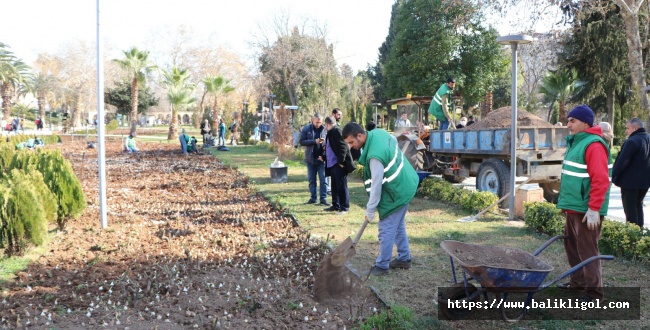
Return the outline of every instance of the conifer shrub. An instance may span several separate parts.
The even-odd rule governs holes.
[[[13,157],[15,148],[6,143],[0,145],[0,173],[5,173],[8,169]]]
[[[80,181],[75,174],[69,161],[63,157],[59,150],[40,150],[36,153],[38,160],[36,168],[43,176],[44,181],[52,193],[56,195],[58,204],[57,215],[57,224],[59,229],[63,229],[69,219],[74,219],[80,216],[86,208],[86,202]]]
[[[47,213],[43,207],[43,199],[39,192],[38,188],[32,183],[39,179],[39,174],[28,174],[17,169],[10,171],[10,175],[3,178],[0,184],[0,200],[2,203],[2,212],[0,212],[0,240],[5,248],[6,255],[22,255],[29,242],[35,245],[40,245],[44,242],[47,232]]]
[[[118,120],[114,119],[110,121],[109,122],[106,126],[106,130],[109,131],[113,131],[117,130],[119,126],[117,121]]]

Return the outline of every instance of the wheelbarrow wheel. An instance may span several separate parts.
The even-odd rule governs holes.
[[[525,306],[521,310],[506,308],[502,304],[499,309],[500,309],[500,313],[503,320],[507,322],[517,322],[521,320],[526,316],[528,310]],[[515,298],[515,301],[519,301],[523,300],[525,302],[527,301],[525,297],[524,298],[518,297],[522,295],[526,295],[530,298],[532,298],[532,295],[528,293],[503,293],[503,298],[501,298],[501,293],[496,293],[497,300],[504,301],[504,302],[508,300],[508,296],[510,295],[510,298]]]
[[[465,308],[450,308],[447,303],[449,301],[461,301],[467,297],[465,287],[463,283],[456,283],[445,291],[446,292],[439,293],[438,301],[440,310],[445,318],[452,320],[458,320],[466,318],[470,314],[472,310]],[[469,283],[467,285],[467,293],[472,294],[478,290],[473,284]],[[471,301],[478,301],[480,297],[478,295]]]

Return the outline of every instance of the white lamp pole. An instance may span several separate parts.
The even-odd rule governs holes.
[[[512,107],[511,128],[510,147],[511,158],[510,169],[510,188],[509,211],[509,219],[512,220],[515,218],[514,212],[515,206],[515,199],[516,161],[517,121],[517,49],[519,44],[526,44],[532,42],[533,38],[527,35],[509,35],[496,38],[499,44],[511,46],[512,60],[512,95],[511,99]]]

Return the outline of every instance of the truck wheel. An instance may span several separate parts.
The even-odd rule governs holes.
[[[496,195],[500,198],[510,192],[510,169],[504,162],[498,159],[490,158],[481,163],[477,172],[476,187],[478,191],[489,191]],[[501,207],[505,207],[509,204],[507,199],[500,204]]]
[[[560,183],[558,182],[554,182],[552,183],[539,183],[539,186],[543,189],[543,193],[544,197],[547,202],[557,204],[559,195]]]
[[[405,136],[399,136],[398,139],[398,148],[400,149],[407,160],[412,166],[416,171],[424,171],[424,162],[423,153],[417,150],[415,143]]]

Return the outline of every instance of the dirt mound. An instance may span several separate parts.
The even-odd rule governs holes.
[[[512,107],[508,106],[493,110],[493,111],[476,123],[465,128],[467,130],[474,130],[494,128],[507,128],[511,126]],[[553,127],[552,124],[541,118],[522,109],[517,109],[517,124],[519,127],[526,126],[549,127]]]

